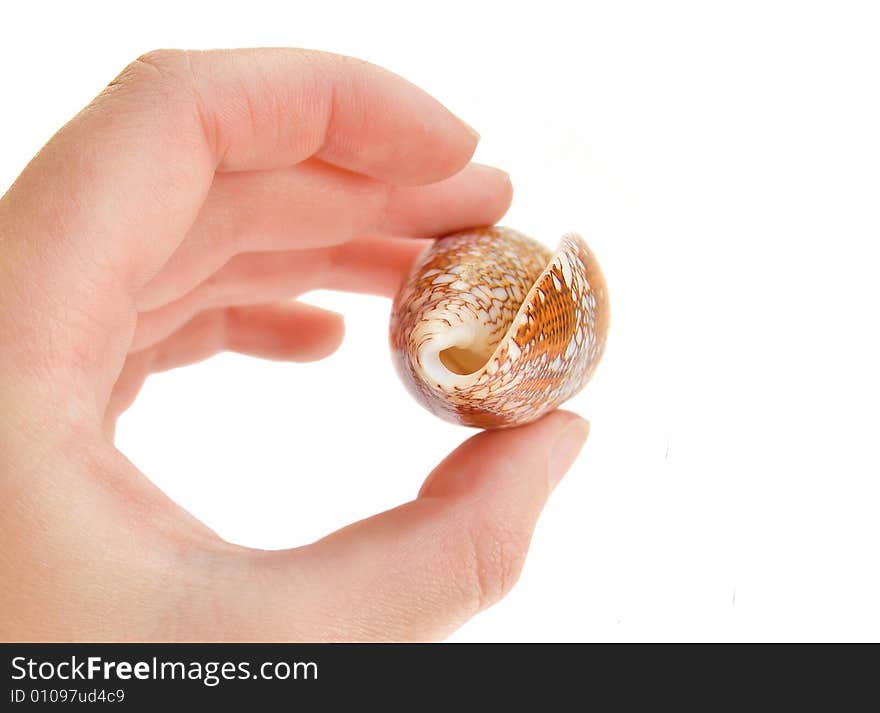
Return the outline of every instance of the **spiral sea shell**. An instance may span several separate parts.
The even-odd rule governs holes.
[[[604,350],[609,314],[606,284],[595,257],[579,235],[565,235],[555,255],[539,243],[509,228],[497,226],[467,230],[436,240],[417,261],[395,299],[391,318],[390,339],[395,365],[405,385],[429,411],[451,422],[483,428],[509,427],[532,422],[581,390],[591,376]]]

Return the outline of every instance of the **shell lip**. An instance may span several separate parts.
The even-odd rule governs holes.
[[[431,382],[443,387],[449,388],[468,384],[481,371],[482,366],[471,373],[457,373],[448,367],[443,361],[441,357],[442,352],[452,347],[465,349],[475,343],[477,336],[477,330],[474,325],[464,323],[444,332],[435,335],[423,342],[419,348],[417,359],[425,375]]]

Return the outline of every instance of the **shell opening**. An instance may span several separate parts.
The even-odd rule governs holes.
[[[437,335],[423,343],[419,351],[419,360],[427,376],[436,383],[445,386],[459,384],[462,380],[480,370],[492,356],[493,348],[486,344],[482,331],[472,324],[463,324]]]
[[[484,366],[488,360],[491,354],[468,348],[464,348],[453,346],[444,350],[439,353],[439,359],[447,369],[456,374],[461,375],[466,375],[474,373]]]

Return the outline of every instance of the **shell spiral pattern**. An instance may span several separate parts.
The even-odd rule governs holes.
[[[581,390],[590,378],[604,350],[609,315],[607,288],[597,260],[579,235],[565,234],[555,255],[538,242],[508,228],[497,226],[464,231],[436,240],[417,261],[395,299],[391,316],[390,338],[395,367],[408,389],[430,412],[455,423],[482,428],[500,428],[524,424],[537,419]]]

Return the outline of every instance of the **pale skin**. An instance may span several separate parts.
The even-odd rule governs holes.
[[[296,549],[268,552],[229,544],[157,490],[113,445],[115,422],[152,372],[183,366],[224,350],[297,362],[319,359],[333,352],[343,337],[342,317],[295,300],[317,287],[392,296],[426,238],[500,219],[512,198],[510,180],[497,169],[470,163],[479,136],[430,96],[390,72],[350,58],[296,50],[240,50],[209,52],[159,51],[133,63],[43,148],[0,202],[0,640],[218,641],[229,640],[433,640],[443,638],[508,592],[519,575],[539,512],[586,439],[588,425],[574,414],[558,411],[528,426],[472,436],[435,468],[412,501]]]

